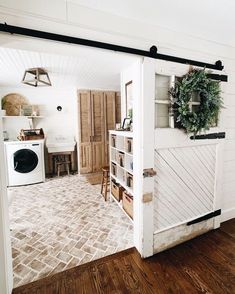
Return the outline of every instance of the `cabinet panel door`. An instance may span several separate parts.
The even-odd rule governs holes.
[[[79,151],[80,149],[80,173],[87,173],[92,172],[92,147],[91,143],[81,143],[80,146]]]
[[[92,158],[91,137],[91,108],[90,95],[90,91],[79,91],[78,94],[78,105],[79,127],[79,149],[80,173],[87,173],[92,171]]]
[[[92,170],[93,172],[97,172],[101,170],[102,166],[104,166],[104,162],[103,153],[104,143],[102,142],[93,142],[92,145]]]
[[[105,139],[104,114],[104,93],[101,91],[91,91],[91,102],[92,120],[91,135],[93,148],[92,146],[92,159],[93,171],[97,171],[101,169],[104,164],[104,156],[103,147]]]
[[[78,102],[79,112],[78,110],[79,116],[79,127],[80,135],[79,133],[80,143],[86,143],[91,142],[91,108],[90,95],[90,91],[79,91],[78,94],[79,104]]]
[[[115,96],[115,92],[107,91],[105,92],[104,93],[104,101],[105,119],[105,141],[108,141],[109,135],[109,130],[115,130],[116,118],[115,107],[116,109],[115,102],[116,98]]]
[[[103,125],[104,119],[103,100],[103,92],[99,91],[91,91],[91,100],[92,120],[92,129],[91,127],[92,142],[103,142],[104,138],[104,123]]]
[[[115,113],[116,105],[116,93],[112,91],[107,91],[105,92],[104,93],[104,109],[105,117],[104,121],[105,131],[105,139],[103,153],[104,151],[104,165],[108,165],[109,163],[109,130],[113,130],[115,129],[116,121],[116,111]]]

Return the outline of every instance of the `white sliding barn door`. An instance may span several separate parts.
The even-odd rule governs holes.
[[[155,119],[154,152],[154,168],[158,174],[154,177],[153,208],[153,254],[192,238],[209,230],[219,226],[220,222],[220,216],[212,218],[187,226],[187,223],[204,216],[220,208],[221,183],[220,182],[222,170],[221,155],[223,140],[190,140],[189,136],[182,130],[172,128],[172,117],[169,117],[169,90],[173,83],[176,76],[181,76],[187,73],[189,67],[185,65],[179,65],[168,62],[156,61],[155,74]],[[210,130],[208,133],[216,132],[220,131],[219,127]]]

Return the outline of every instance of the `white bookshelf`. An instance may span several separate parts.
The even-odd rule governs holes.
[[[129,174],[132,178],[133,176],[133,132],[115,131],[109,131],[110,151],[110,182],[113,181],[117,184],[123,187],[126,191],[126,192],[132,196],[134,202],[133,187],[133,180],[131,186],[128,180]],[[118,201],[112,194],[111,189],[110,190],[110,194],[111,200],[114,200],[118,205],[131,220],[132,219],[126,212],[123,208],[122,200]],[[131,151],[128,147],[128,142],[132,141],[131,147]],[[114,174],[112,166],[113,164],[115,165],[116,173]],[[115,145],[113,139],[115,137]]]

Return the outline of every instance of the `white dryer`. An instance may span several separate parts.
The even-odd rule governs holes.
[[[44,153],[44,140],[35,140],[33,141],[16,141],[4,142],[5,148],[5,153],[6,163],[8,174],[7,181],[8,179],[8,186],[14,186],[25,185],[43,182],[45,181],[45,176]]]

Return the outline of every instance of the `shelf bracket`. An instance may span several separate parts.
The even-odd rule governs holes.
[[[26,118],[28,119],[29,128],[32,129],[34,128],[34,124],[32,116],[30,119],[30,117]]]

